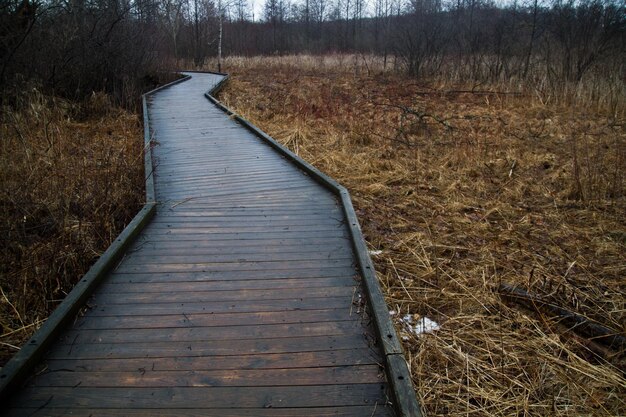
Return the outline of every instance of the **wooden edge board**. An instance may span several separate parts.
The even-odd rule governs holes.
[[[142,100],[144,127],[144,174],[145,184],[146,202],[156,202],[156,194],[155,190],[153,165],[152,160],[150,127],[149,126],[147,103],[146,96],[142,95]]]
[[[340,196],[344,210],[358,264],[366,289],[368,296],[369,306],[377,329],[380,337],[380,342],[383,348],[385,355],[394,354],[402,354],[403,351],[393,324],[389,318],[389,311],[376,276],[374,267],[368,252],[366,244],[362,235],[359,223],[353,208],[351,200],[348,191],[343,187],[341,187]]]
[[[153,94],[161,90],[165,89],[182,82],[189,80],[192,76],[182,76],[182,77],[175,80],[169,83],[160,86],[143,94],[142,96],[148,96]],[[181,72],[176,73],[180,75],[181,75]]]
[[[402,417],[421,417],[424,415],[417,400],[415,391],[412,382],[410,371],[404,355],[402,353],[398,354],[392,354],[386,355],[386,367],[388,382],[391,386],[396,403],[396,408]]]
[[[11,359],[0,370],[0,403],[4,402],[10,394],[24,382],[50,346],[65,327],[69,324],[109,271],[113,269],[125,253],[128,247],[154,216],[156,210],[154,180],[152,173],[152,159],[146,97],[160,90],[190,79],[192,76],[186,76],[152,90],[142,95],[144,123],[144,157],[146,202],[142,208],[114,241],[81,279],[42,325]]]
[[[181,70],[178,72],[182,74],[187,73],[191,73],[208,74],[212,74],[221,76],[226,78],[229,77],[229,74],[215,71],[201,70]]]
[[[352,244],[357,258],[359,269],[365,283],[365,289],[372,315],[374,319],[376,332],[386,360],[385,370],[395,400],[394,405],[400,417],[419,417],[423,415],[414,390],[409,368],[404,356],[402,348],[393,324],[389,317],[389,311],[376,276],[375,270],[368,251],[348,190],[333,179],[320,171],[248,121],[224,105],[212,95],[221,90],[230,77],[226,74],[223,79],[205,94],[206,98],[248,130],[267,143],[280,154],[309,175],[317,182],[332,192],[340,198],[344,213],[348,222]]]
[[[189,80],[191,76],[187,75],[172,82],[159,87],[148,92],[142,95],[142,104],[144,128],[144,176],[145,180],[146,202],[148,203],[156,201],[156,195],[154,179],[154,170],[152,160],[152,141],[149,122],[147,102],[147,97],[161,90],[182,82]]]

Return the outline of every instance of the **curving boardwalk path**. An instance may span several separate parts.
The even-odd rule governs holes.
[[[369,320],[363,316],[363,297],[345,219],[336,197],[210,103],[202,94],[222,78],[216,74],[192,74],[192,79],[155,93],[149,100],[149,116],[153,136],[157,213],[113,272],[100,285],[80,318],[54,344],[38,373],[13,398],[9,416],[310,416],[392,416],[381,358]]]

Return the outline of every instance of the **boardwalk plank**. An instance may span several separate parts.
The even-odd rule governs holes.
[[[200,224],[182,223],[174,223],[170,224],[154,223],[149,226],[148,231],[155,235],[162,234],[180,234],[184,235],[195,234],[215,234],[238,233],[280,233],[284,231],[293,232],[328,232],[327,235],[333,236],[338,231],[337,235],[341,236],[345,229],[341,223],[328,221],[323,224],[313,224],[303,225],[290,223],[286,224],[276,224],[271,222],[261,225],[254,223],[224,224],[224,226],[216,225],[205,226]]]
[[[240,246],[235,244],[227,246],[216,246],[192,244],[185,244],[184,241],[175,245],[161,242],[146,243],[127,253],[134,258],[150,256],[154,259],[167,256],[204,256],[204,261],[218,262],[235,257],[252,261],[271,260],[275,261],[282,260],[342,259],[351,256],[351,251],[343,245],[322,246],[318,245],[308,245],[304,247],[282,245],[266,247],[261,244],[257,245]]]
[[[276,239],[263,239],[262,235],[256,238],[242,239],[238,239],[235,237],[226,237],[218,235],[210,236],[210,238],[192,239],[194,243],[188,245],[198,248],[225,247],[245,247],[262,246],[270,248],[284,247],[289,246],[297,252],[305,251],[310,252],[325,248],[334,247],[341,247],[345,249],[350,242],[348,237],[327,236],[319,237],[305,237],[284,234],[284,236]],[[131,251],[137,250],[145,246],[156,245],[173,247],[171,248],[181,247],[186,240],[184,236],[175,240],[176,236],[151,236],[143,235],[138,238]]]
[[[336,286],[354,287],[358,282],[354,277],[350,276],[339,277],[284,279],[250,280],[241,279],[235,280],[207,281],[181,282],[173,283],[168,282],[160,283],[129,282],[108,280],[109,281],[99,287],[97,294],[132,293],[155,293],[167,291],[174,289],[178,292],[217,291],[248,290],[263,289],[267,290],[274,289],[298,289],[305,291],[310,288],[319,288],[323,287]]]
[[[45,373],[31,383],[31,386],[44,387],[75,387],[79,386],[83,388],[131,387],[269,387],[280,386],[281,382],[290,386],[327,385],[378,383],[384,381],[380,368],[376,365],[356,365],[352,366],[277,369],[245,370],[236,369],[213,371],[155,371],[143,369],[137,369],[131,372],[89,372],[55,371]]]
[[[256,217],[255,221],[297,219],[305,220],[329,217],[337,219],[343,217],[339,209],[319,208],[310,208],[300,207],[295,209],[283,208],[279,208],[270,210],[262,209],[243,209],[215,210],[204,210],[200,208],[195,210],[175,209],[163,209],[159,210],[159,217],[154,220],[160,222],[176,221],[180,219],[183,221],[191,221],[191,219],[200,218],[204,220],[225,220],[229,221],[242,220],[249,220]]]
[[[365,405],[375,403],[385,404],[386,400],[383,384],[366,384],[308,386],[250,387],[172,387],[160,389],[150,388],[96,388],[34,387],[24,389],[18,396],[17,400],[27,401],[33,408],[43,408],[48,409],[65,408],[72,404],[75,408],[124,407],[130,409],[155,409],[182,408],[191,404],[200,408],[272,408],[313,407],[322,404],[329,406]]]
[[[130,293],[99,293],[93,298],[96,304],[114,305],[119,304],[135,304],[182,303],[203,302],[210,303],[214,301],[240,301],[273,300],[295,299],[304,297],[311,298],[340,297],[347,297],[354,293],[353,287],[340,286],[311,288],[304,291],[299,288],[267,289],[210,291],[197,291],[191,293],[187,291],[177,291],[177,287],[173,286],[169,290],[156,293],[140,293],[136,292]]]
[[[156,231],[145,236],[149,240],[167,240],[171,241],[182,240],[244,240],[267,241],[269,245],[286,239],[343,239],[348,243],[349,236],[347,230],[339,229],[324,231],[300,231],[290,230],[246,232],[230,232],[182,233],[170,233],[166,230],[161,232]],[[151,232],[150,229],[145,232]]]
[[[146,371],[190,371],[225,370],[276,369],[301,368],[310,368],[334,366],[369,365],[380,365],[382,360],[373,349],[366,348],[353,348],[322,351],[313,351],[285,353],[272,353],[250,354],[231,356],[223,356],[215,355],[208,357],[189,356],[132,358],[122,359],[47,359],[46,366],[46,371],[97,372]]]
[[[321,310],[301,310],[273,312],[234,313],[208,314],[177,314],[153,316],[145,316],[139,315],[127,316],[83,317],[77,321],[75,328],[80,330],[103,329],[163,329],[175,327],[181,328],[188,327],[235,326],[244,323],[248,325],[293,324],[331,322],[350,320],[361,320],[360,316],[343,309],[325,309]]]
[[[228,226],[232,224],[258,223],[267,224],[313,224],[313,225],[330,223],[336,225],[342,224],[342,214],[339,212],[331,213],[329,210],[325,213],[317,213],[313,211],[307,213],[305,209],[292,213],[287,213],[280,215],[273,213],[255,213],[249,212],[242,215],[209,215],[205,213],[191,213],[173,212],[169,213],[163,210],[153,224],[166,224],[191,223],[194,225],[201,223],[209,224],[214,223],[221,226]]]
[[[195,253],[185,254],[185,249],[178,251],[166,251],[146,250],[140,253],[129,255],[129,262],[136,264],[172,264],[209,263],[255,262],[273,262],[296,261],[311,261],[316,260],[323,261],[330,260],[337,261],[346,259],[351,260],[350,254],[338,252],[278,253],[273,254],[260,252],[259,253],[227,254],[216,255]],[[191,253],[195,249],[189,249]]]
[[[340,267],[348,267],[352,265],[352,260],[348,259],[330,260],[326,260],[323,264],[318,261],[271,261],[265,262],[253,261],[247,262],[236,259],[231,262],[217,263],[217,262],[177,264],[173,263],[154,263],[146,264],[135,262],[130,259],[125,263],[122,264],[115,270],[119,272],[136,273],[177,272],[219,272],[236,271],[242,273],[246,273],[246,271],[268,271],[275,272],[283,270],[293,271],[302,268],[309,268],[321,271],[325,269],[332,269]]]
[[[233,280],[251,280],[284,279],[314,278],[355,276],[355,270],[353,266],[341,266],[321,269],[317,268],[303,268],[298,271],[288,270],[264,271],[212,271],[190,272],[149,272],[145,271],[127,272],[116,272],[111,275],[111,281],[138,282],[187,282],[210,281]]]
[[[95,316],[101,316],[164,315],[173,314],[214,313],[212,314],[231,312],[267,312],[303,310],[316,310],[321,306],[328,309],[343,308],[350,311],[357,308],[352,305],[352,299],[344,296],[338,297],[300,298],[261,300],[252,300],[200,302],[155,303],[101,305],[94,305],[88,315]]]
[[[101,329],[97,330],[77,329],[67,331],[59,340],[60,345],[79,345],[109,343],[118,343],[122,344],[156,342],[183,342],[235,340],[269,338],[275,339],[284,338],[362,334],[364,329],[360,322],[352,320],[314,323],[276,324],[200,327],[196,326],[172,327],[165,331],[161,328],[125,329]]]
[[[369,346],[364,335],[350,334],[335,336],[318,336],[270,339],[246,339],[240,340],[235,343],[231,340],[208,340],[196,342],[158,342],[121,344],[107,343],[76,345],[56,345],[50,352],[49,359],[82,359],[145,358],[182,357],[235,356],[257,354],[290,353],[362,349]]]

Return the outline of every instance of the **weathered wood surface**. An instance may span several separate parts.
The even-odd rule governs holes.
[[[191,79],[151,95],[148,108],[153,141],[155,193],[158,212],[117,267],[97,289],[84,312],[53,346],[37,374],[17,393],[5,415],[152,416],[392,416],[391,395],[381,366],[384,362],[369,318],[364,313],[365,300],[345,218],[338,198],[206,100],[203,93],[222,78],[218,75],[193,73]]]

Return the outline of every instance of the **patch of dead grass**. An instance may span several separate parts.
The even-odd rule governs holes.
[[[141,127],[137,116],[113,106],[105,94],[95,94],[83,103],[75,104],[56,98],[45,96],[34,90],[19,98],[18,110],[7,107],[2,109],[0,124],[0,204],[2,208],[0,242],[1,247],[0,278],[0,322],[2,329],[0,340],[0,363],[4,363],[41,324],[136,213],[143,203]]]

